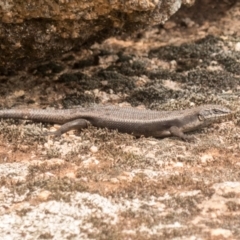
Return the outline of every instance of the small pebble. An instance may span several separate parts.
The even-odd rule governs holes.
[[[91,146],[90,149],[91,152],[94,153],[98,152],[98,147],[96,146]]]

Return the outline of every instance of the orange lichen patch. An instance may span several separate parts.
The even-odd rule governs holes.
[[[32,147],[34,148],[24,145],[19,145],[19,147],[17,149],[12,146],[8,144],[9,145],[1,146],[0,147],[0,162],[3,163],[18,162],[31,161],[31,160],[35,155],[34,150],[35,152],[35,147]]]

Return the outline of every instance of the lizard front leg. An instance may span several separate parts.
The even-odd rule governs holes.
[[[182,140],[190,142],[190,141],[194,141],[196,139],[192,136],[189,136],[184,134],[184,133],[181,129],[176,126],[171,126],[169,130],[172,135],[175,136],[176,136],[182,139]]]

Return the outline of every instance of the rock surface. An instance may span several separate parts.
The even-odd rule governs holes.
[[[193,0],[140,0],[80,0],[65,1],[67,0],[55,1],[50,0],[16,1],[6,0],[0,2],[0,73],[7,67],[22,67],[27,63],[37,59],[48,59],[70,50],[74,48],[78,49],[83,46],[123,31],[130,33],[147,25],[159,24],[164,22],[180,8],[181,4],[194,4]]]
[[[228,106],[237,113],[232,118],[189,134],[195,137],[197,141],[190,143],[181,141],[175,137],[162,139],[148,138],[134,138],[130,135],[91,127],[80,132],[70,132],[59,138],[44,136],[42,132],[58,130],[59,126],[22,121],[4,120],[0,121],[0,239],[69,239],[73,240],[106,239],[122,240],[185,239],[240,239],[240,93],[240,1],[235,0],[229,1],[198,0],[192,8],[182,8],[165,25],[152,27],[133,37],[112,37],[99,44],[95,44],[87,49],[71,51],[56,59],[33,65],[25,71],[16,71],[10,76],[0,76],[0,108],[66,108],[78,105],[85,106],[92,103],[126,105],[162,110],[181,109],[208,103],[216,103]]]

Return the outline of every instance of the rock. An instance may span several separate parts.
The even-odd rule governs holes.
[[[142,29],[144,26],[163,23],[180,8],[181,4],[189,5],[194,3],[194,0],[106,0],[76,0],[68,1],[62,0],[58,1],[44,0],[40,1],[36,0],[28,1],[29,2],[5,0],[0,2],[0,73],[5,74],[11,67],[22,68],[34,60],[48,60],[72,49],[79,49],[96,41],[102,40],[107,37],[123,31],[129,34],[138,29]]]
[[[232,234],[230,230],[224,229],[218,228],[220,229],[212,229],[210,233],[212,237],[218,237],[215,239],[219,238],[217,239],[228,239],[232,237]]]

